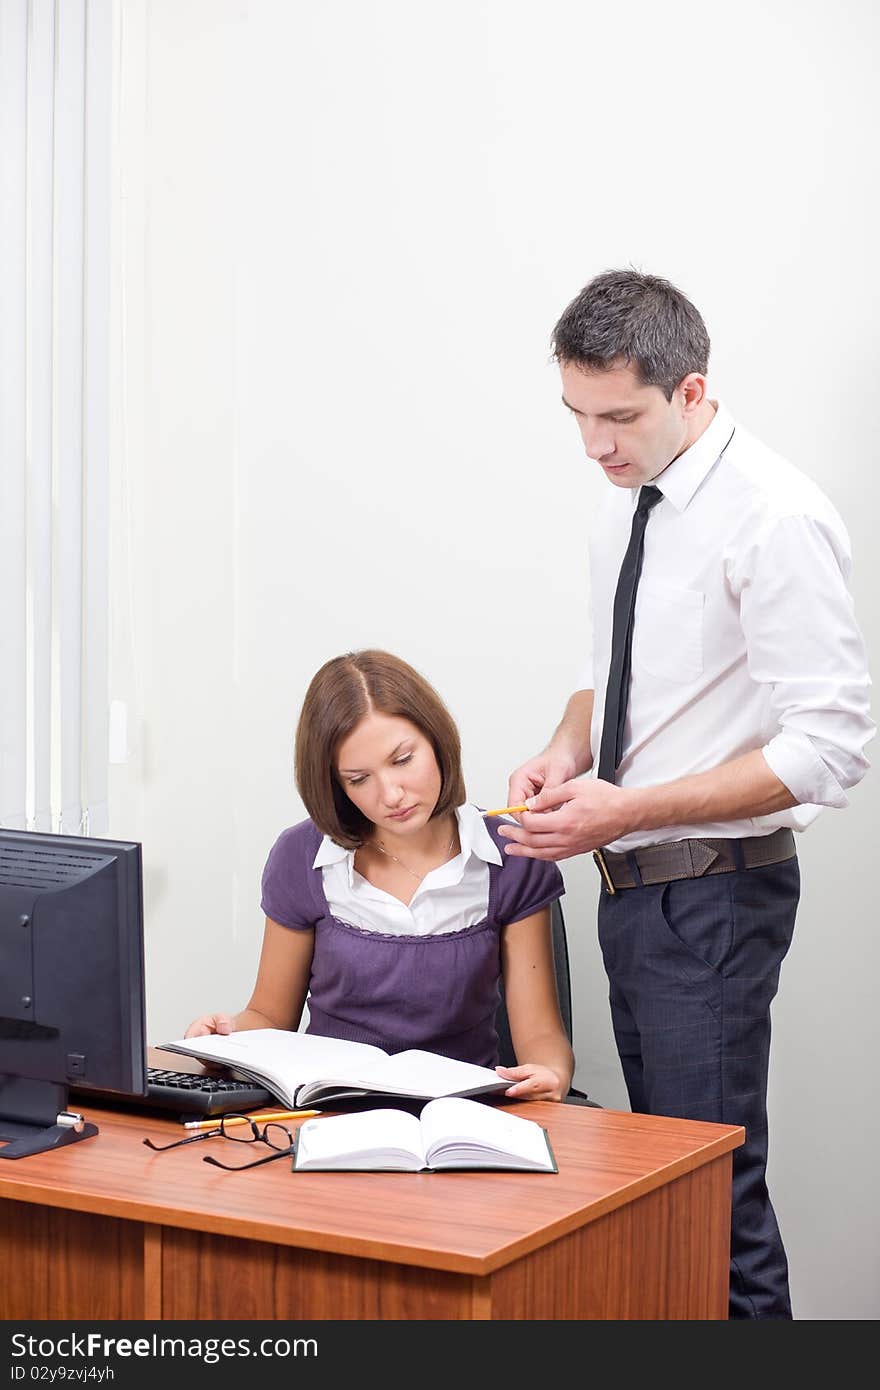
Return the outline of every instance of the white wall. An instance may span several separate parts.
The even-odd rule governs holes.
[[[586,464],[548,359],[550,330],[562,307],[594,272],[630,262],[675,280],[703,311],[714,343],[711,385],[746,425],[801,465],[831,496],[852,528],[857,609],[872,645],[877,628],[875,409],[878,215],[874,181],[876,8],[858,0],[742,1],[738,6],[541,4],[343,0],[324,6],[280,0],[124,0],[120,12],[116,269],[115,584],[114,695],[132,703],[131,760],[113,772],[113,832],[143,838],[147,883],[150,1037],[176,1036],[199,1010],[242,1005],[253,979],[260,939],[259,874],[275,834],[303,814],[291,784],[291,736],[307,680],[327,657],[369,643],[401,653],[437,684],[461,725],[470,795],[483,805],[503,803],[509,770],[546,741],[577,676],[587,591],[585,524],[605,482]],[[873,1318],[880,1310],[877,1261],[876,928],[869,831],[877,777],[869,777],[845,812],[827,812],[801,842],[805,898],[775,1011],[771,1098],[771,1185],[790,1256],[796,1314],[808,1318]],[[626,1108],[595,934],[596,877],[590,861],[565,862],[566,912],[575,970],[577,1082],[606,1105]]]

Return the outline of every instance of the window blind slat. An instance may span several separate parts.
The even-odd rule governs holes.
[[[27,0],[4,0],[0,7],[0,667],[0,824],[14,828],[24,827],[26,807],[27,685],[26,556],[26,407],[27,317],[26,280],[27,242],[26,223]]]
[[[112,0],[0,0],[0,825],[106,833],[108,745],[109,355],[111,228],[112,43],[116,9]]]
[[[54,0],[32,0],[29,57],[29,142],[28,173],[30,217],[29,268],[30,379],[29,386],[30,473],[29,484],[29,574],[31,609],[31,714],[29,752],[32,775],[33,826],[38,830],[51,830],[51,778],[52,584],[53,236]]]
[[[57,543],[54,581],[57,605],[58,665],[58,731],[62,828],[68,833],[78,833],[82,823],[82,647],[83,329],[84,112],[85,108],[85,0],[66,0],[56,10],[55,233],[55,329],[56,421],[55,444]]]
[[[85,471],[84,670],[85,793],[91,834],[105,834],[108,825],[107,802],[109,737],[108,636],[109,395],[111,93],[106,76],[111,70],[111,18],[109,0],[89,0],[86,21],[85,147],[85,286],[84,467]]]

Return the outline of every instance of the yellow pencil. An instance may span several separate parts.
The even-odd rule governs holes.
[[[485,814],[489,816],[498,816],[506,814],[512,814],[524,812],[529,809],[527,805],[524,804],[520,805],[516,805],[503,808],[485,811]]]
[[[320,1111],[312,1109],[299,1110],[231,1117],[225,1120],[226,1126],[246,1123],[251,1120],[263,1123],[312,1117],[320,1114]],[[209,1120],[184,1122],[184,1128],[200,1130],[219,1127],[220,1121],[223,1117],[219,1115]]]

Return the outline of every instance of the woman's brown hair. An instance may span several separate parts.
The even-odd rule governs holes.
[[[373,825],[351,802],[335,775],[338,746],[371,710],[409,720],[431,741],[441,775],[441,791],[432,817],[444,815],[466,800],[461,761],[460,738],[454,720],[434,688],[410,665],[394,655],[380,650],[362,650],[328,660],[316,673],[307,690],[297,726],[295,741],[295,779],[302,801],[316,827],[346,849],[355,849],[366,840]]]

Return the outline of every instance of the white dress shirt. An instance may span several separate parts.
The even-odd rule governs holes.
[[[867,658],[848,587],[850,548],[845,526],[832,505],[812,481],[737,425],[721,405],[713,421],[695,443],[653,480],[664,496],[649,515],[634,618],[631,683],[618,785],[647,787],[708,770],[759,747],[773,772],[801,804],[791,809],[751,819],[678,825],[630,833],[608,847],[618,851],[684,837],[740,837],[770,833],[778,827],[805,828],[824,806],[846,806],[846,790],[860,780],[869,765],[863,751],[875,728],[869,716]],[[596,689],[590,743],[597,763],[610,652],[614,593],[639,491],[611,487],[598,511],[590,548],[594,625],[593,668],[584,674],[583,687]]]
[[[456,932],[483,921],[487,915],[490,883],[489,863],[502,864],[500,852],[489,834],[480,811],[473,805],[465,804],[456,809],[461,850],[455,858],[428,873],[418,886],[408,905],[366,880],[354,867],[355,854],[324,836],[312,866],[321,868],[323,888],[332,915],[342,921],[366,930],[398,935],[429,935]]]

